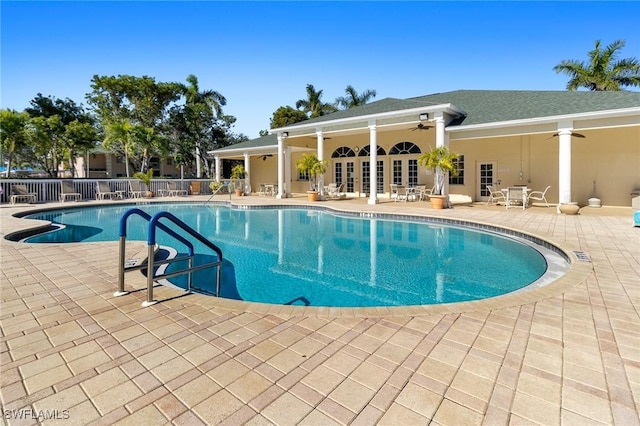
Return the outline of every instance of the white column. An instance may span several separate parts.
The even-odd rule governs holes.
[[[559,182],[558,186],[559,190],[559,197],[558,212],[559,210],[559,205],[563,203],[568,203],[572,201],[571,190],[571,138],[572,130],[568,128],[559,129]]]
[[[436,147],[445,146],[445,122],[443,113],[440,112],[435,114],[434,120],[436,125]]]
[[[375,121],[371,121],[369,124],[370,138],[370,191],[368,203],[369,205],[373,205],[378,203],[377,194],[377,133]]]
[[[215,178],[217,182],[220,182],[221,178],[220,162],[220,158],[219,155],[215,155],[214,159],[215,163]]]
[[[244,154],[244,167],[246,174],[245,173],[244,191],[246,194],[250,194],[251,190],[250,179],[251,181],[250,166],[250,158],[249,153],[245,151]]]
[[[278,191],[277,198],[281,199],[287,196],[283,197],[284,185],[285,178],[284,175],[284,146],[285,136],[281,133],[277,133],[278,149],[277,156],[278,164]]]
[[[324,159],[324,141],[323,134],[321,129],[316,129],[317,143],[317,153],[318,159],[322,162]],[[317,180],[319,194],[322,198],[324,195],[324,174],[318,176],[318,182]]]
[[[285,180],[284,197],[287,198],[291,197],[291,188],[290,188],[292,180],[291,175],[291,147],[287,146],[285,149],[284,161],[285,167]]]

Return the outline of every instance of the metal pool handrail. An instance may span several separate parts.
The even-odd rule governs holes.
[[[222,250],[175,216],[168,212],[160,212],[152,217],[147,213],[137,208],[133,208],[124,213],[120,221],[119,283],[119,290],[113,296],[120,296],[129,293],[124,291],[124,272],[132,270],[141,270],[147,267],[147,299],[142,306],[148,306],[157,302],[153,299],[153,281],[185,274],[189,274],[188,279],[187,292],[191,292],[192,272],[217,266],[216,283],[216,296],[220,295],[220,286],[221,270],[223,259]],[[139,215],[148,221],[148,239],[147,264],[125,265],[125,248],[127,219],[134,214]],[[158,261],[155,260],[156,235],[156,228],[159,228],[187,246],[189,255],[180,257]],[[158,221],[165,217],[202,243],[217,253],[218,260],[193,267],[194,250],[193,245],[188,240]],[[184,260],[188,260],[189,265],[187,269],[165,274],[154,275],[154,266],[159,265],[164,265]]]

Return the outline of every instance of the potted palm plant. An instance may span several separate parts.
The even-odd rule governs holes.
[[[309,201],[318,201],[318,186],[317,182],[318,176],[325,174],[328,163],[326,160],[320,160],[316,154],[304,154],[303,157],[297,160],[296,164],[298,171],[308,174],[309,178],[310,188],[307,192]]]
[[[153,176],[153,170],[154,169],[150,168],[145,172],[136,172],[133,177],[138,179],[144,183],[147,189],[146,193],[144,194],[145,198],[153,198],[155,195],[153,191],[151,191],[150,183]]]
[[[458,158],[459,154],[450,151],[446,146],[441,146],[420,155],[417,162],[422,166],[434,172],[434,190],[430,197],[433,208],[440,209],[444,208],[444,202],[447,197],[443,194],[445,181],[449,172],[453,176],[458,176],[458,170],[456,162]]]
[[[231,178],[234,182],[235,192],[237,196],[242,196],[244,192],[244,180],[247,174],[243,165],[241,164],[236,164],[232,169],[231,174]]]

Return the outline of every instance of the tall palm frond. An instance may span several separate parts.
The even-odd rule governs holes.
[[[586,88],[592,91],[619,91],[628,86],[640,86],[640,61],[636,58],[629,58],[617,60],[618,51],[625,46],[624,40],[617,40],[602,49],[600,40],[596,40],[594,49],[588,52],[589,58],[588,63],[575,60],[563,60],[552,69],[558,73],[563,73],[569,75],[570,79],[566,86],[568,90],[572,91],[582,87]]]
[[[372,98],[377,94],[375,90],[367,90],[359,94],[351,85],[348,85],[345,90],[346,96],[341,97],[337,98],[335,103],[335,105],[344,109],[347,109],[366,104]]]
[[[307,95],[307,99],[301,99],[296,102],[296,108],[301,110],[306,113],[309,114],[310,118],[315,118],[336,111],[336,108],[332,105],[321,101],[323,90],[316,91],[312,84],[307,84],[306,89]]]

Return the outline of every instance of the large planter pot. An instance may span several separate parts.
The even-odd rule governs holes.
[[[443,209],[446,198],[446,196],[440,195],[431,195],[430,198],[432,208],[437,209]]]
[[[578,214],[579,208],[580,207],[576,204],[578,203],[570,203],[566,204],[561,204],[559,208],[559,209],[562,214],[570,215],[574,215]]]
[[[241,189],[235,189],[235,195],[238,196],[243,196],[243,190]]]
[[[319,195],[318,191],[307,191],[308,199],[310,201],[318,201],[319,197]]]
[[[155,193],[152,191],[146,191],[144,194],[144,198],[153,198],[155,197]]]

